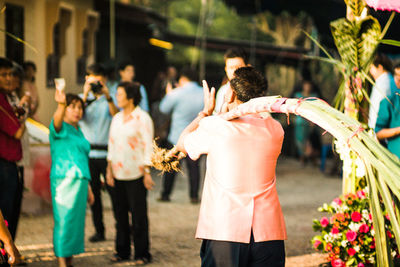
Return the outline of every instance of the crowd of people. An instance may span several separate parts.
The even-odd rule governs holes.
[[[266,95],[268,83],[262,74],[249,65],[246,53],[241,49],[230,49],[224,55],[226,79],[217,93],[205,83],[202,88],[198,83],[197,72],[186,66],[178,73],[172,66],[156,80],[162,92],[147,94],[146,88],[135,80],[135,66],[129,62],[121,63],[117,70],[120,77],[118,81],[108,79],[106,70],[100,63],[88,66],[82,93],[78,95],[68,93],[62,88],[56,88],[54,98],[58,105],[49,127],[49,136],[52,161],[50,179],[54,224],[53,235],[54,252],[60,267],[72,267],[73,255],[84,252],[86,206],[89,202],[95,232],[89,238],[90,243],[105,241],[105,231],[101,188],[105,188],[110,196],[114,218],[116,222],[115,253],[109,260],[114,264],[131,258],[131,242],[134,246],[133,265],[143,265],[151,262],[147,193],[155,186],[151,174],[153,140],[157,137],[159,146],[189,155],[182,160],[187,164],[190,203],[200,203],[199,190],[201,181],[199,159],[202,154],[207,154],[207,167],[196,237],[203,240],[200,255],[204,266],[284,266],[286,230],[275,186],[275,173],[276,161],[282,149],[283,127],[270,116],[251,115],[225,121],[220,115],[253,98]],[[27,117],[36,118],[39,101],[35,80],[36,67],[33,62],[25,62],[22,67],[4,58],[0,58],[0,239],[9,257],[9,263],[24,263],[14,243],[18,222],[24,185],[24,168],[29,162],[29,140],[25,124]],[[369,72],[375,81],[372,89],[368,123],[389,150],[400,157],[400,64],[392,68],[390,59],[378,53]],[[303,163],[315,156],[315,138],[320,138],[320,133],[313,136],[316,127],[300,117],[296,117],[294,126],[296,152]],[[176,173],[172,171],[164,174],[158,202],[170,202]],[[311,81],[304,79],[294,98],[321,97]],[[328,139],[321,143],[321,170],[332,141]]]

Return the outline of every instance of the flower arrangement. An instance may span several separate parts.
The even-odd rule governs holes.
[[[335,199],[329,204],[323,204],[318,211],[329,213],[330,217],[325,216],[318,220],[314,220],[313,225],[314,231],[319,231],[322,233],[313,237],[312,242],[313,247],[317,250],[328,254],[327,258],[333,267],[338,267],[353,266],[362,267],[372,265],[376,262],[375,233],[372,221],[372,216],[369,207],[369,203],[367,189],[360,190],[355,194],[350,193]],[[386,211],[385,213],[385,228],[387,239],[389,243],[392,258],[400,258],[399,253],[390,224],[390,219]]]

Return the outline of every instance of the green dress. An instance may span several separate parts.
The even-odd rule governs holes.
[[[84,252],[84,231],[88,184],[90,180],[89,161],[89,157],[90,145],[79,128],[78,129],[67,123],[63,122],[61,130],[57,133],[54,128],[53,120],[50,125],[50,133],[49,137],[52,162],[50,177],[53,209],[54,225],[53,238],[54,252],[57,257],[67,257]]]

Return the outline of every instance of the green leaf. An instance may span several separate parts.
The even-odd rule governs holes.
[[[345,0],[346,5],[351,9],[354,16],[359,17],[361,14],[366,5],[367,4],[363,1],[365,0]]]
[[[400,41],[389,39],[382,39],[380,42],[383,44],[389,45],[396,46],[400,47]]]

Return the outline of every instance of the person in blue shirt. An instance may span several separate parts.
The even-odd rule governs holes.
[[[90,173],[92,178],[90,183],[92,188],[95,200],[93,205],[91,206],[93,223],[96,231],[94,235],[89,238],[89,242],[105,241],[105,227],[104,229],[101,195],[101,186],[105,184],[106,188],[110,195],[112,203],[114,202],[113,189],[100,180],[100,176],[106,177],[107,157],[107,147],[109,135],[109,130],[112,118],[119,110],[115,105],[116,83],[111,83],[107,81],[105,68],[100,64],[92,64],[87,69],[86,81],[83,88],[83,93],[81,96],[85,104],[85,113],[79,125],[86,139],[90,142],[91,148],[89,156],[89,161]]]
[[[123,62],[125,63],[120,64],[118,68],[118,72],[120,76],[120,82],[133,82],[133,81],[135,77],[135,69],[134,65],[128,62]],[[139,104],[139,107],[143,110],[147,112],[151,112],[150,111],[147,94],[145,87],[141,84],[140,87],[141,100]]]
[[[167,148],[171,148],[176,145],[180,135],[182,132],[198,114],[203,108],[204,103],[203,94],[203,90],[196,81],[197,79],[197,73],[189,67],[184,67],[180,74],[178,82],[179,87],[172,89],[171,87],[167,87],[166,94],[160,103],[159,110],[163,113],[171,113],[171,125],[168,140]],[[187,157],[184,160],[186,161],[189,173],[189,190],[190,198],[192,203],[198,203],[199,201],[198,195],[200,178],[198,161],[194,161]],[[170,201],[170,195],[173,188],[176,172],[166,172],[164,175],[161,195],[158,201]]]

